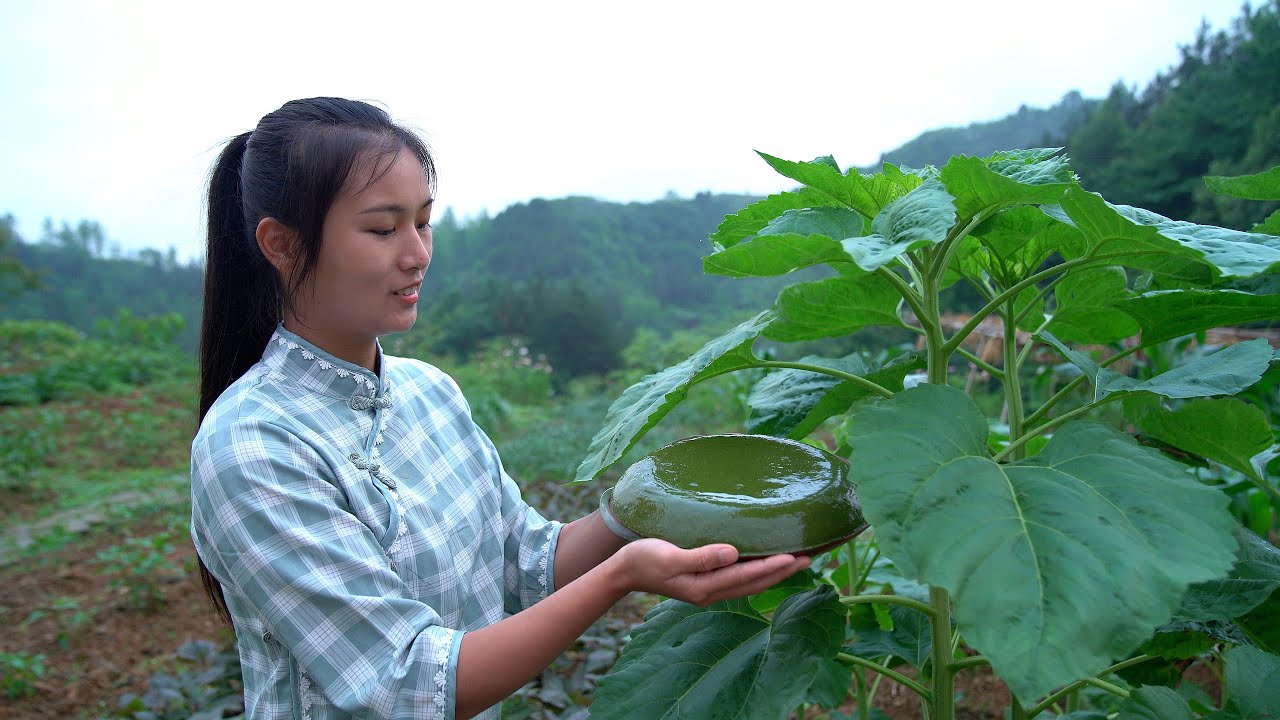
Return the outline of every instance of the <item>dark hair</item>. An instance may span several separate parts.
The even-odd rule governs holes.
[[[261,119],[254,130],[234,137],[220,154],[209,182],[207,253],[200,344],[200,397],[198,418],[201,422],[216,399],[258,360],[292,298],[314,268],[319,254],[324,221],[334,202],[361,161],[369,160],[370,184],[407,148],[420,161],[430,187],[435,183],[435,166],[428,147],[415,133],[393,122],[385,111],[367,103],[339,98],[322,97],[291,101]],[[256,227],[263,218],[273,218],[296,233],[301,262],[290,278],[283,278],[263,255],[256,241]],[[201,562],[202,583],[221,617],[230,624],[231,618],[218,582]]]

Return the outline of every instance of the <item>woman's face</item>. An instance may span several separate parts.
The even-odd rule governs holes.
[[[350,360],[372,350],[372,339],[385,334],[410,330],[416,319],[420,285],[432,255],[432,233],[429,224],[433,201],[423,169],[409,149],[403,147],[389,169],[371,184],[364,185],[371,172],[382,172],[366,163],[357,164],[348,185],[336,199],[324,221],[321,248],[313,271],[294,299],[294,314],[303,325],[300,334],[337,356]]]

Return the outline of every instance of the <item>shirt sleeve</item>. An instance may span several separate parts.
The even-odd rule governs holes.
[[[548,520],[523,500],[519,487],[505,470],[496,448],[485,432],[470,419],[470,409],[457,386],[452,384],[468,413],[468,420],[499,487],[502,524],[504,534],[504,611],[513,614],[530,607],[554,592],[554,559],[562,523]]]
[[[193,536],[202,559],[228,590],[256,610],[268,631],[290,652],[317,691],[348,714],[370,718],[410,717],[429,707],[428,718],[455,717],[457,660],[463,632],[444,627],[435,609],[410,597],[370,528],[352,514],[343,493],[329,480],[335,473],[312,446],[293,434],[268,422],[238,420],[193,448]]]

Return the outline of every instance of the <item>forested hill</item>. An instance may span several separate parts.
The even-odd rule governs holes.
[[[1084,122],[1101,101],[1083,98],[1078,91],[1071,91],[1056,104],[1044,109],[1022,106],[1014,113],[994,121],[973,123],[964,127],[951,127],[927,131],[899,147],[883,154],[875,166],[863,170],[876,173],[885,162],[905,167],[918,168],[930,165],[940,167],[953,155],[962,154],[985,156],[997,151],[1015,148],[1041,147],[1065,136]]]
[[[435,350],[463,353],[479,341],[497,334],[520,334],[558,323],[571,333],[601,333],[600,343],[624,344],[633,327],[642,325],[664,330],[732,319],[770,304],[778,284],[767,281],[743,282],[702,275],[700,258],[709,252],[706,239],[726,214],[734,213],[756,198],[703,193],[691,198],[625,204],[575,197],[516,204],[496,215],[458,224],[448,213],[435,221],[435,256],[426,278],[422,316],[434,335]],[[0,217],[0,254],[35,272],[40,279],[38,288],[25,291],[10,273],[0,273],[0,318],[50,319],[92,332],[96,322],[126,309],[138,315],[178,312],[187,324],[181,340],[188,349],[195,350],[203,273],[199,265],[178,263],[172,254],[146,250],[133,257],[109,257],[104,253],[105,231],[95,222],[46,228],[42,238],[30,242],[16,235],[14,217]]]

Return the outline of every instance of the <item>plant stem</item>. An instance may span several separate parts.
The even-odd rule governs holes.
[[[1084,683],[1097,687],[1117,696],[1126,699],[1130,698],[1130,692],[1118,686],[1095,677],[1083,678]]]
[[[914,680],[891,669],[869,660],[841,652],[836,655],[836,660],[848,665],[864,667],[887,677],[895,681],[914,692],[927,702],[931,701],[931,694],[930,690]]]
[[[870,705],[863,668],[854,668],[853,673],[855,684],[855,691],[856,705],[859,718],[865,718],[869,717],[869,707]]]
[[[1087,684],[1092,684],[1084,680],[1079,680],[1072,683],[1050,695],[1031,709],[1029,717],[1033,718],[1066,696],[1075,692]],[[1092,679],[1096,679],[1155,658],[1155,655],[1139,655],[1111,666],[1099,673]]]
[[[871,548],[868,553],[871,559],[864,558],[862,565],[862,572],[857,582],[856,587],[861,588],[865,583],[874,566],[875,561],[879,559],[880,553],[878,548]]]
[[[1004,321],[1004,387],[1007,409],[1010,444],[1001,454],[1016,460],[1022,457],[1021,449],[1027,438],[1023,437],[1023,405],[1017,358],[1018,352],[1016,330],[1012,324],[1015,313],[1014,300],[1010,298],[1002,314]]]
[[[1016,695],[1011,695],[1011,709],[1010,720],[1025,720],[1036,717],[1039,713],[1034,711],[1029,714],[1022,706]]]
[[[1122,397],[1122,396],[1112,395],[1095,402],[1089,403],[1050,420],[1017,437],[1003,450],[994,457],[995,462],[1006,460],[1030,440],[1058,426]],[[1009,435],[1013,436],[1012,423]],[[1019,457],[1013,459],[1020,459],[1021,455],[1019,452]]]
[[[839,601],[846,605],[869,604],[885,604],[905,606],[923,613],[932,620],[935,616],[935,608],[928,604],[906,597],[895,595],[887,595],[873,594],[841,597]]]
[[[949,666],[952,670],[957,672],[966,669],[991,664],[986,656],[978,655],[969,657],[950,663]]]
[[[948,666],[951,659],[951,613],[949,593],[945,589],[937,587],[930,587],[930,603],[934,613],[930,623],[932,647],[932,716],[941,720],[954,720],[954,671]]]
[[[894,271],[886,267],[881,267],[875,272],[892,284],[898,291],[920,321],[925,323],[923,310],[919,293]]]
[[[776,361],[760,361],[752,363],[750,367],[794,369],[824,374],[850,382],[871,392],[886,398],[891,397],[893,393],[882,386],[863,377],[826,367],[798,362]]]
[[[956,250],[964,239],[982,222],[997,210],[1002,209],[998,206],[976,213],[962,229],[958,224],[953,229],[943,241],[934,257],[934,262],[928,272],[929,278],[935,283],[939,281]]]
[[[994,377],[1003,379],[1004,371],[984,361],[980,358],[962,347],[957,347],[955,352],[965,358],[978,367],[986,371]]]
[[[1160,254],[1164,251],[1144,251],[1131,253],[1115,253],[1091,257],[1087,256],[1064,262],[1028,277],[995,296],[990,302],[974,314],[971,318],[947,343],[945,349],[947,353],[952,352],[973,330],[986,317],[999,309],[1007,302],[1015,298],[1024,290],[1040,281],[1082,266],[1106,261],[1118,258]]]

